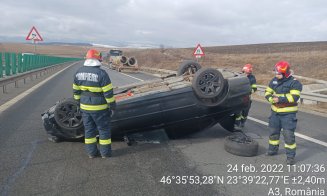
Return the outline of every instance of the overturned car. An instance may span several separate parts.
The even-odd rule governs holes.
[[[180,67],[176,74],[149,81],[123,86],[114,89],[117,105],[114,116],[111,120],[112,134],[112,138],[121,138],[129,134],[148,131],[156,129],[164,129],[169,137],[174,138],[178,137],[182,135],[205,129],[218,123],[227,130],[233,131],[234,119],[233,114],[240,111],[249,104],[249,97],[251,89],[248,78],[242,74],[231,72],[226,70],[209,68],[202,68],[197,62],[191,61],[186,61]],[[84,130],[80,111],[77,103],[72,99],[66,99],[56,103],[55,105],[42,114],[42,118],[45,129],[49,134],[65,139],[75,139],[84,137]]]

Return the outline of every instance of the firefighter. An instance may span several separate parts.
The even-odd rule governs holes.
[[[269,119],[269,129],[270,133],[269,140],[269,145],[267,153],[268,157],[269,156],[277,155],[280,141],[280,132],[282,131],[284,137],[285,143],[286,156],[287,156],[286,162],[289,166],[295,164],[296,147],[295,136],[294,132],[296,128],[297,122],[296,114],[298,110],[298,106],[297,102],[300,97],[300,93],[302,90],[302,84],[291,75],[290,68],[290,64],[285,61],[279,61],[275,66],[275,72],[276,76],[270,81],[269,85],[265,91],[265,97],[271,104],[271,115]]]
[[[252,101],[250,99],[250,101],[249,105],[240,112],[241,113],[235,114],[235,129],[237,130],[241,130],[244,126],[246,120],[251,106]],[[257,90],[256,79],[254,75],[253,74],[253,67],[251,64],[247,64],[243,66],[242,71],[242,72],[246,74],[250,82],[251,88],[251,93],[255,92]]]
[[[79,68],[74,77],[73,89],[74,93],[74,99],[80,102],[80,107],[82,114],[82,118],[85,129],[85,148],[89,158],[94,158],[100,154],[104,158],[111,157],[111,143],[110,120],[114,112],[116,104],[113,94],[113,87],[108,74],[104,70],[100,68],[102,59],[101,57],[101,53],[94,49],[90,49],[86,55],[86,59],[83,66]],[[99,150],[98,151],[96,134],[99,133]]]

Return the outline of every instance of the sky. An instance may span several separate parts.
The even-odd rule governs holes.
[[[204,46],[240,45],[247,44],[318,41],[327,41],[327,0],[321,0],[87,0],[27,0],[0,0],[0,42],[28,42],[24,40],[31,29],[34,25],[45,42],[79,42],[112,45],[128,45],[133,46],[146,45],[158,47],[194,47],[199,43]]]

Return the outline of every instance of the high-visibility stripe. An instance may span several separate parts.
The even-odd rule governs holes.
[[[268,92],[270,92],[272,95],[275,91],[272,89],[273,88],[267,87],[265,91]]]
[[[286,94],[286,97],[289,102],[289,103],[293,103],[294,101],[294,99],[292,95],[290,94]]]
[[[96,137],[92,138],[85,138],[85,144],[92,144],[97,142],[97,141]]]
[[[256,84],[252,84],[251,87],[253,88],[257,88],[257,85]]]
[[[97,92],[103,92],[101,87],[97,87],[87,86],[79,86],[80,90],[84,91]]]
[[[269,144],[274,145],[279,145],[280,141],[281,140],[269,140]]]
[[[294,112],[298,111],[298,106],[293,106],[289,107],[279,108],[273,105],[271,107],[272,110],[278,113],[290,112]]]
[[[111,144],[111,139],[101,140],[100,138],[99,143],[101,145],[107,145]]]
[[[273,98],[271,97],[269,97],[268,100],[270,103],[273,103]]]
[[[75,95],[73,96],[75,100],[80,100],[81,96],[79,95]]]
[[[113,87],[111,83],[110,84],[103,87],[102,86],[102,91],[105,92],[106,92],[113,89]]]
[[[275,96],[280,97],[285,97],[285,94],[275,94]]]
[[[290,94],[300,96],[300,91],[298,90],[290,90]]]
[[[73,83],[73,89],[76,90],[81,90],[79,86]]]
[[[91,111],[96,111],[103,110],[108,108],[108,105],[107,104],[97,105],[90,105],[82,104],[81,102],[80,107],[81,109]]]
[[[265,95],[265,96],[272,95],[272,93],[271,92],[267,92],[266,90]]]
[[[242,120],[242,116],[238,116],[240,117],[235,118],[235,120]]]
[[[115,102],[115,97],[111,97],[113,98],[106,98],[107,103],[111,103]]]
[[[285,148],[291,149],[295,149],[296,147],[296,143],[290,145],[286,144],[285,143]]]

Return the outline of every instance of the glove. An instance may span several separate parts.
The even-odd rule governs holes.
[[[110,117],[113,117],[114,113],[114,110],[111,110],[110,115]]]

